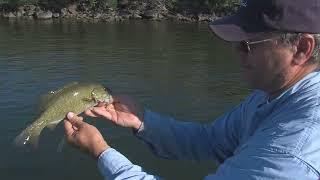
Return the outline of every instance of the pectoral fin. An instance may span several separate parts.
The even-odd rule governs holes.
[[[53,131],[57,126],[58,124],[61,120],[56,121],[52,122],[46,126],[48,128]]]
[[[58,153],[62,152],[63,147],[65,143],[65,136],[63,136],[63,137],[60,141],[57,148],[57,152],[60,152]]]
[[[92,98],[84,98],[81,100],[88,102],[92,102],[93,101]]]

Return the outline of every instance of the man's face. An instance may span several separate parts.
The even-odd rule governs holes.
[[[276,40],[267,41],[250,45],[250,52],[244,51],[243,47],[239,49],[239,43],[234,46],[236,54],[236,57],[238,57],[244,77],[248,83],[250,87],[268,92],[273,92],[279,90],[288,79],[290,79],[290,75],[292,70],[291,66],[291,62],[293,55],[291,48],[283,45],[277,44]]]

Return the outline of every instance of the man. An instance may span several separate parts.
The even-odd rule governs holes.
[[[211,159],[221,164],[214,174],[208,175],[205,179],[222,180],[245,179],[279,179],[298,180],[319,179],[320,175],[320,104],[320,75],[319,68],[320,24],[318,19],[320,15],[320,0],[251,0],[234,15],[218,20],[209,25],[211,29],[217,36],[227,41],[231,41],[239,59],[246,81],[255,90],[239,105],[229,112],[217,119],[211,125],[203,125],[178,121],[147,110],[141,109],[131,101],[121,98],[115,99],[113,103],[107,106],[100,105],[86,111],[87,115],[94,117],[104,117],[123,127],[134,128],[136,136],[146,143],[158,156],[171,159],[191,159],[196,160]],[[158,177],[145,173],[140,167],[133,164],[126,158],[114,149],[108,146],[96,128],[82,121],[82,118],[68,113],[68,120],[64,121],[68,141],[73,144],[89,152],[98,159],[98,166],[102,174],[108,179],[158,179]]]

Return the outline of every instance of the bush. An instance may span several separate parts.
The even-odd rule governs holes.
[[[47,8],[45,9],[49,9],[57,11],[62,8],[67,6],[68,4],[72,3],[72,1],[66,0],[38,0],[38,3],[37,4],[41,6]]]
[[[13,10],[17,8],[19,6],[27,4],[37,4],[38,2],[38,0],[0,0],[0,3],[1,9],[8,10]]]
[[[0,4],[6,4],[14,6],[17,6],[27,4],[34,4],[38,3],[38,0],[0,0]]]
[[[163,0],[169,9],[178,12],[195,13],[202,12],[206,13],[219,12],[223,13],[232,10],[235,6],[235,4],[239,4],[241,0]],[[29,4],[39,5],[46,8],[53,9],[58,9],[66,6],[70,4],[84,4],[89,7],[95,10],[100,9],[104,9],[108,7],[116,8],[118,4],[118,0],[0,0],[0,4],[3,8],[4,6],[15,7],[22,5]],[[160,0],[133,0],[136,1],[146,1],[152,4],[152,2],[157,2]],[[134,1],[130,0],[128,1]]]
[[[94,9],[101,8],[103,9],[109,6],[110,2],[109,0],[89,0],[89,3],[90,7]]]
[[[177,10],[186,10],[190,9],[194,11],[207,12],[216,12],[230,10],[239,5],[241,0],[171,0],[175,5]]]
[[[60,9],[67,6],[67,5],[76,3],[77,4],[81,3],[86,4],[91,8],[94,9],[103,9],[107,7],[109,7],[116,8],[117,6],[118,1],[116,0],[0,0],[0,6],[10,8],[8,9],[13,9],[19,6],[28,4],[39,5],[46,8],[51,9]]]

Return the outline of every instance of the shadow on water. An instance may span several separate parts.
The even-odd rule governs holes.
[[[241,101],[248,92],[246,85],[242,83],[241,78],[236,61],[232,57],[227,45],[215,38],[209,32],[206,24],[140,21],[133,21],[114,23],[98,23],[67,21],[49,21],[7,20],[1,19],[0,24],[0,111],[2,115],[0,131],[0,163],[0,179],[78,179],[102,179],[97,170],[95,160],[69,146],[65,146],[60,154],[56,152],[60,140],[63,135],[63,129],[61,123],[54,132],[47,129],[42,132],[39,149],[32,151],[25,149],[18,149],[11,146],[12,139],[37,117],[37,102],[40,95],[71,81],[93,81],[100,82],[119,94],[129,94],[137,99],[147,107],[155,111],[171,115],[182,120],[193,120],[203,123],[212,121],[216,117]],[[101,120],[87,119],[100,129],[110,145],[126,155],[131,161],[144,167],[147,171],[169,179],[201,179],[207,174],[214,171],[214,164],[210,162],[192,162],[163,160],[155,157],[146,148],[143,144],[133,137],[130,130],[116,127]]]

